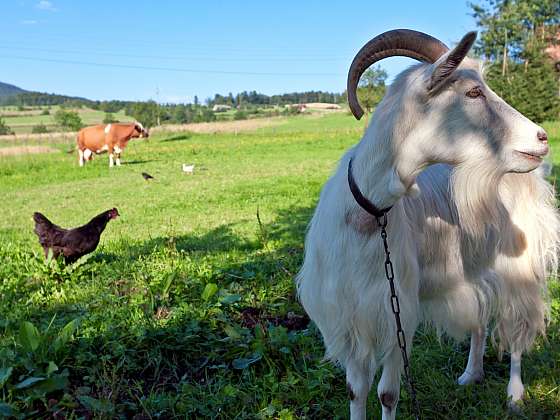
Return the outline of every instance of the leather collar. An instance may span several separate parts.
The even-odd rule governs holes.
[[[352,194],[354,198],[358,205],[368,213],[378,219],[382,218],[392,207],[392,206],[382,209],[381,209],[376,206],[368,199],[364,196],[357,185],[352,172],[352,162],[353,158],[351,158],[348,165],[348,183]]]

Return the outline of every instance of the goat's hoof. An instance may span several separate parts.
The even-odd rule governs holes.
[[[482,382],[484,376],[483,372],[475,372],[473,373],[471,372],[466,371],[458,378],[457,383],[460,385],[478,384]]]
[[[523,400],[517,400],[515,401],[511,399],[508,399],[507,406],[509,411],[514,414],[519,414],[522,412]]]
[[[523,401],[524,393],[524,386],[522,382],[518,380],[514,380],[509,382],[507,389],[508,401],[508,407],[511,412],[517,413],[521,410],[521,406]]]

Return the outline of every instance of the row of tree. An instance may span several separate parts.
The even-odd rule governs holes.
[[[228,105],[234,107],[240,107],[248,105],[273,106],[278,106],[283,105],[315,102],[334,103],[340,103],[344,101],[344,94],[319,91],[296,92],[274,95],[267,95],[259,93],[256,91],[244,91],[234,95],[230,92],[227,96],[215,94],[214,98],[210,98],[206,102],[209,106],[218,105]]]
[[[214,98],[207,98],[204,104],[209,107],[219,104],[237,107],[256,105],[262,106],[271,105],[269,106],[314,102],[341,103],[345,97],[339,93],[324,92],[320,91],[298,92],[270,96],[253,91],[249,92],[244,91],[235,95],[231,93],[227,95],[215,94]],[[0,105],[17,106],[45,106],[60,105],[69,108],[76,108],[85,107],[110,113],[115,113],[123,109],[135,106],[139,102],[118,100],[102,101],[95,101],[84,98],[37,92],[27,92],[0,98]],[[193,107],[201,106],[196,95]]]

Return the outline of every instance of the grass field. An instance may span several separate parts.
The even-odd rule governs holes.
[[[199,134],[185,133],[163,134],[131,142],[123,154],[123,167],[109,169],[107,155],[100,156],[84,168],[78,168],[76,156],[65,153],[68,145],[59,145],[60,152],[0,158],[0,194],[2,198],[0,228],[0,415],[24,418],[203,418],[324,419],[348,417],[348,401],[343,371],[322,361],[323,348],[317,329],[307,322],[295,298],[293,278],[302,261],[304,232],[323,184],[345,150],[359,140],[364,125],[342,112],[321,118],[297,117],[279,125],[247,133]],[[502,419],[509,416],[504,402],[509,370],[507,355],[502,362],[490,348],[485,359],[486,375],[483,384],[461,387],[454,382],[466,366],[468,344],[438,338],[431,330],[421,330],[415,336],[412,363],[424,419]],[[552,281],[552,318],[546,339],[539,339],[533,352],[523,359],[527,396],[522,413],[511,417],[531,419],[558,419],[560,408],[560,283]],[[122,216],[108,225],[97,251],[67,269],[53,260],[46,264],[33,231],[32,213],[39,210],[63,226],[81,225],[94,215],[115,206]],[[408,393],[403,386],[398,418],[411,418]],[[374,391],[370,394],[369,416],[377,418],[380,408]],[[559,124],[548,125],[554,147],[560,142]],[[181,163],[195,163],[195,174],[189,177],[181,172]],[[140,174],[148,171],[155,179],[147,183]]]
[[[59,106],[51,106],[49,115],[41,115],[39,110],[19,112],[12,107],[0,107],[0,114],[6,114],[7,116],[2,117],[4,121],[16,134],[30,133],[34,125],[43,124],[51,131],[63,131],[57,125],[54,120],[54,116]],[[98,124],[102,122],[105,116],[105,112],[86,108],[81,108],[75,110],[79,115],[84,125]],[[124,110],[113,114],[114,118],[119,121],[124,122],[133,120],[133,118],[124,114]],[[35,113],[32,115],[28,114]]]

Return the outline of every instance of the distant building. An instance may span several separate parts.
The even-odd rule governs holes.
[[[297,108],[300,112],[304,112],[307,110],[340,110],[342,109],[340,105],[331,103],[322,103],[316,102],[318,103],[305,103],[286,105],[286,107]]]
[[[316,103],[309,103],[303,104],[306,108],[310,109],[325,110],[340,110],[341,106],[337,104],[329,103],[322,103],[318,102]]]
[[[229,105],[217,104],[212,107],[213,112],[224,112],[229,110],[233,108]]]

